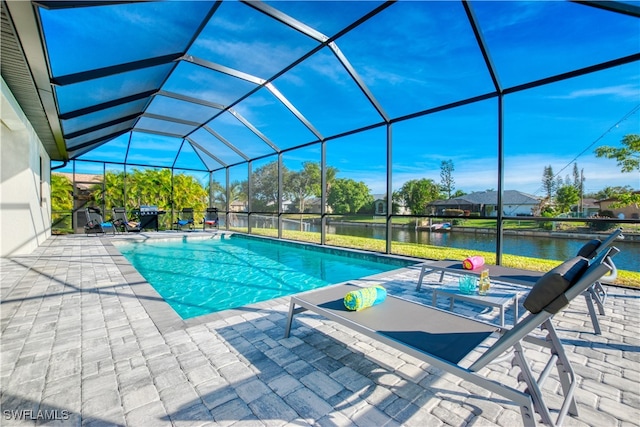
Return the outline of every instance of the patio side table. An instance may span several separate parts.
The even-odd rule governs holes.
[[[507,292],[500,290],[496,290],[490,289],[486,295],[480,295],[475,292],[471,294],[465,294],[460,291],[457,283],[448,283],[441,287],[433,288],[432,305],[436,306],[438,296],[444,296],[450,299],[450,310],[453,311],[455,300],[459,300],[480,305],[499,308],[500,312],[500,326],[504,328],[504,315],[506,308],[509,304],[513,303],[514,307],[514,326],[519,320],[518,307],[519,293],[515,292]]]

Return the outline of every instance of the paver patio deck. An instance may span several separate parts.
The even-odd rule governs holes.
[[[386,346],[312,314],[296,316],[291,338],[283,339],[288,297],[182,322],[111,244],[112,237],[53,236],[32,254],[1,259],[1,348],[2,426],[42,425],[83,426],[121,425],[132,426],[274,425],[363,426],[516,426],[522,423],[518,409],[503,399]],[[555,321],[579,380],[577,395],[579,417],[567,417],[564,426],[640,426],[640,290],[610,287],[605,316],[601,316],[602,336],[594,335],[584,299],[576,299]],[[432,295],[427,286],[419,293],[414,292],[420,268],[406,268],[374,277],[393,294],[429,303]],[[507,361],[485,367],[486,376],[514,385],[518,371]],[[559,383],[552,375],[545,387],[551,407],[558,402]],[[488,318],[498,314],[470,305],[467,314]],[[536,361],[536,351],[529,350],[526,356]],[[544,364],[536,363],[533,370],[539,372]]]

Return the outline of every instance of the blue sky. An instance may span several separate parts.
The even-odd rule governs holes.
[[[460,2],[400,1],[334,41],[336,49],[323,48],[271,82],[271,89],[263,88],[237,103],[238,99],[256,88],[256,82],[268,79],[318,45],[317,41],[241,3],[224,1],[187,52],[198,60],[245,73],[246,80],[184,60],[167,79],[168,65],[56,88],[62,113],[161,86],[161,90],[210,102],[210,106],[190,104],[157,93],[146,112],[156,116],[139,119],[137,129],[175,132],[187,136],[228,165],[243,159],[218,139],[218,134],[251,158],[272,153],[273,149],[240,121],[252,124],[262,137],[282,150],[316,140],[317,136],[330,137],[384,120],[335,55],[342,53],[388,118],[393,119],[493,91],[494,87]],[[613,160],[595,158],[592,151],[599,145],[619,146],[625,134],[640,132],[640,62],[631,64],[504,96],[505,187],[540,195],[543,168],[549,165],[563,177],[572,174],[574,161],[584,172],[587,192],[615,185],[640,188],[639,173],[622,174]],[[640,19],[567,2],[479,2],[471,2],[503,89],[640,52]],[[40,11],[54,77],[181,51],[213,3],[209,2],[170,2]],[[393,124],[393,188],[399,188],[406,180],[427,177],[439,183],[440,161],[453,160],[455,187],[466,192],[497,188],[497,98]],[[375,194],[386,192],[386,129],[382,127],[327,142],[327,162],[340,170],[339,176],[365,182]],[[372,2],[279,1],[268,4],[322,34],[332,36],[382,3]],[[195,151],[181,139],[134,131],[128,162],[171,166],[180,147],[184,147],[176,163],[176,167],[201,167]],[[68,133],[141,110],[141,101],[62,123]],[[129,133],[85,154],[80,158],[122,162],[129,139]],[[286,166],[296,170],[303,161],[320,161],[318,145],[284,153]],[[206,125],[214,132],[184,124],[170,126],[155,117],[164,115],[202,123],[220,111],[214,105],[230,106],[236,115],[225,112]],[[285,99],[313,126],[309,130],[280,100]],[[92,134],[70,141],[71,146],[90,140]],[[205,167],[220,168],[218,161],[208,159]],[[233,176],[243,176],[237,167]],[[94,167],[85,164],[87,174]]]

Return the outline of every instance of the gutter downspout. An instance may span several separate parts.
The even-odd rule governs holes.
[[[53,167],[50,168],[51,171],[59,169],[65,167],[68,163],[69,162],[68,160],[64,160],[62,164],[57,166]]]

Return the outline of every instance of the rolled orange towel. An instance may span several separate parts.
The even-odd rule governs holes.
[[[469,270],[473,270],[482,267],[484,264],[484,258],[481,256],[472,256],[465,259],[462,264],[463,264],[463,268]]]

